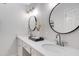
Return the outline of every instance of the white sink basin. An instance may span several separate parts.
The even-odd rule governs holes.
[[[53,44],[43,44],[42,46],[43,48],[51,53],[57,53],[59,55],[78,55],[79,57],[79,50],[77,49],[70,48],[68,47],[64,47]]]
[[[51,51],[58,53],[60,53],[63,49],[64,48],[53,44],[43,44],[42,47],[48,51],[52,52]]]

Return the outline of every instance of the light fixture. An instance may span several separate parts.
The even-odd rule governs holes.
[[[37,16],[38,12],[38,8],[35,8],[32,13],[32,15]]]
[[[33,11],[34,9],[34,7],[30,7],[32,8],[29,8],[25,11],[28,13]]]

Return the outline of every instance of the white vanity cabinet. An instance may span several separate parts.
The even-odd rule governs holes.
[[[30,55],[31,53],[31,48],[27,43],[23,42],[23,47]]]
[[[34,49],[32,47],[31,52],[31,56],[43,56],[43,55]]]
[[[23,42],[23,47],[29,54],[29,56],[44,56],[42,54],[37,51],[29,45],[27,43]],[[26,53],[26,55],[27,55],[27,54]]]
[[[30,40],[28,37],[24,36],[26,37],[22,36],[19,36],[15,39],[17,39],[17,52],[18,54],[16,55],[21,56],[79,56],[79,49],[72,48],[68,47],[62,47],[58,46],[53,43],[46,40],[37,42]]]
[[[17,47],[18,52],[18,56],[44,56],[36,50],[31,46],[25,42],[20,39],[22,38],[17,38],[17,45],[18,49]]]
[[[17,52],[18,56],[30,56],[31,55],[30,52],[30,46],[29,46],[19,38],[17,38]]]

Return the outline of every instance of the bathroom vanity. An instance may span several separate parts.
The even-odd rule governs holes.
[[[44,38],[44,40],[36,42],[37,41],[33,41],[33,37],[35,38],[33,34],[32,34],[36,29],[39,33],[40,32],[40,28],[41,28],[40,24],[38,24],[38,18],[37,20],[36,16],[32,16],[29,18],[28,25],[28,32],[30,33],[28,33],[31,38],[32,36],[32,39],[26,36],[17,36],[17,48],[18,56],[79,56],[79,49],[70,47],[71,46],[65,46],[65,42],[62,41],[65,39],[61,39],[61,35],[66,34],[72,33],[73,32],[79,28],[79,22],[78,18],[79,20],[78,14],[79,16],[79,10],[78,12],[79,8],[79,4],[65,4],[61,3],[63,4],[58,4],[52,9],[50,14],[49,17],[49,23],[50,27],[53,31],[57,33],[56,37],[55,42],[51,42]],[[40,38],[40,34],[35,37],[38,37],[39,36]]]
[[[70,56],[68,55],[73,56],[79,56],[79,49],[78,49],[67,47],[64,46],[64,47],[56,45],[55,44],[54,42],[50,42],[45,39],[46,40],[42,41],[36,42],[29,39],[28,38],[28,37],[21,36],[17,36],[16,40],[17,38],[17,45],[18,49],[17,47],[18,56]]]
[[[19,36],[17,37],[17,42],[18,42],[18,56],[43,56],[43,54],[38,51],[36,48],[38,48],[37,42],[34,42],[34,41],[28,39],[28,37],[21,37],[21,36]],[[36,48],[33,47],[36,47]],[[26,50],[26,51],[23,51]],[[40,49],[39,49],[40,50]],[[26,52],[26,53],[25,53]]]

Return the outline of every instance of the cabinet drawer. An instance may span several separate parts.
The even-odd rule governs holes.
[[[23,47],[30,55],[30,49],[31,49],[29,45],[24,42],[23,43]]]
[[[42,54],[35,50],[36,49],[31,48],[31,56],[44,56]]]

